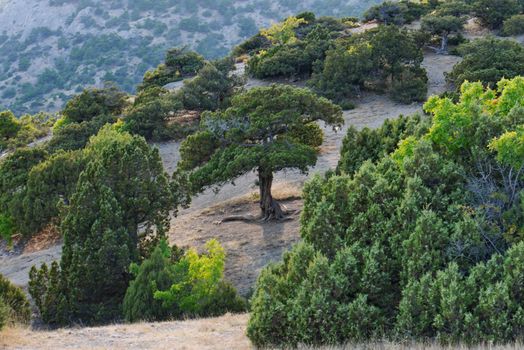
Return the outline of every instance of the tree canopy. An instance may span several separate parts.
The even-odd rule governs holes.
[[[76,188],[67,206],[59,229],[65,238],[60,266],[50,270],[45,267],[31,272],[32,294],[38,305],[45,306],[40,310],[45,322],[55,324],[69,324],[80,321],[88,323],[106,322],[120,317],[122,301],[130,279],[129,267],[131,262],[138,262],[141,256],[154,246],[165,232],[167,226],[171,201],[167,179],[157,150],[151,149],[142,138],[117,131],[114,126],[106,126],[90,142],[84,153],[88,160],[84,169],[80,174]],[[44,300],[54,300],[57,305],[51,305]]]
[[[493,91],[479,83],[463,83],[459,100],[455,102],[446,97],[431,97],[424,108],[433,118],[414,128],[404,120],[389,122],[377,132],[349,130],[339,167],[341,175],[328,174],[325,178],[316,176],[304,188],[304,207],[301,218],[301,242],[283,256],[283,261],[266,267],[259,277],[252,301],[252,311],[247,333],[255,345],[264,347],[353,343],[378,339],[436,340],[443,343],[477,344],[483,342],[505,343],[521,339],[523,304],[522,283],[524,272],[520,263],[524,256],[524,223],[522,214],[524,190],[524,146],[522,126],[524,119],[524,78],[518,77],[511,80],[502,80]],[[356,151],[369,159],[351,161]],[[396,150],[390,145],[401,137]]]
[[[343,123],[341,109],[325,99],[318,97],[309,90],[280,85],[256,88],[234,97],[228,110],[204,114],[199,132],[187,138],[180,148],[182,158],[179,169],[191,172],[189,178],[195,192],[214,185],[226,183],[250,171],[257,171],[259,177],[260,197],[260,205],[265,219],[281,218],[283,214],[278,204],[272,199],[271,188],[274,172],[289,168],[294,168],[305,172],[308,168],[316,163],[317,152],[316,145],[308,143],[316,138],[305,138],[299,136],[312,128],[316,134],[322,132],[314,122],[321,121],[334,127],[339,126]]]
[[[460,87],[464,81],[482,81],[486,86],[494,87],[501,78],[512,78],[524,74],[524,47],[518,43],[508,40],[502,40],[491,37],[481,39],[477,39],[459,46],[458,51],[463,56],[463,60],[454,66],[451,72],[446,75],[447,79],[456,86]]]

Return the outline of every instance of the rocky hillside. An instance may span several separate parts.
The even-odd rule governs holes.
[[[159,64],[167,48],[175,46],[189,46],[210,59],[225,55],[233,46],[257,32],[259,28],[292,14],[308,9],[322,15],[357,16],[371,4],[379,1],[308,0],[304,1],[276,0],[116,0],[112,1],[90,0],[0,0],[0,109],[10,108],[17,114],[45,110],[54,111],[60,108],[71,95],[87,86],[100,85],[105,81],[114,81],[124,89],[131,92],[147,70]]]

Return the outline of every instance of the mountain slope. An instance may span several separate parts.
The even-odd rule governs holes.
[[[351,16],[360,15],[365,8],[379,1],[308,0],[299,2],[287,0],[215,0],[117,0],[113,1],[91,0],[0,0],[0,79],[0,109],[9,108],[18,114],[40,110],[57,111],[71,95],[87,86],[100,85],[105,81],[115,81],[125,90],[131,92],[147,70],[154,67],[160,63],[168,47],[189,45],[210,59],[226,55],[233,46],[275,21],[307,9],[322,15]]]

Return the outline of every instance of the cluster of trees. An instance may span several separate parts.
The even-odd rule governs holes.
[[[188,125],[182,125],[176,121],[177,114],[188,110],[200,113],[204,111],[213,111],[227,108],[233,95],[240,91],[243,85],[243,78],[231,73],[234,69],[234,61],[230,58],[214,61],[207,61],[193,60],[194,57],[200,57],[195,54],[174,49],[167,54],[166,64],[180,72],[185,72],[194,76],[184,81],[181,88],[172,92],[163,87],[167,84],[180,80],[179,72],[174,76],[169,74],[154,82],[148,79],[148,73],[133,104],[126,112],[124,118],[126,131],[143,136],[148,140],[159,141],[181,138],[194,131],[198,120]],[[171,57],[176,50],[176,57]]]
[[[502,40],[492,37],[488,37],[461,44],[457,49],[458,53],[463,57],[462,61],[455,65],[450,73],[446,75],[448,81],[458,87],[460,87],[464,81],[482,81],[486,86],[495,87],[498,81],[503,78],[512,78],[524,74],[524,47],[519,43],[509,40]]]
[[[257,49],[256,54],[248,61],[248,72],[258,78],[265,78],[282,76],[287,77],[310,76],[315,65],[324,60],[326,51],[329,47],[332,40],[338,36],[345,27],[340,21],[327,17],[317,18],[310,12],[301,14],[296,17],[289,17],[281,23],[276,24],[269,28],[261,31],[258,35],[238,48],[236,53],[241,53],[247,49]],[[248,47],[256,40],[260,41],[258,47]]]
[[[327,52],[322,69],[314,75],[311,84],[316,91],[338,102],[343,101],[359,94],[360,89],[365,88],[380,91],[389,92],[392,98],[401,102],[406,103],[425,100],[427,92],[427,76],[425,70],[420,66],[423,59],[423,53],[414,36],[407,31],[396,26],[379,26],[378,28],[369,30],[363,33],[351,36],[337,41],[335,47]]]
[[[417,36],[388,23],[363,33],[348,36],[347,31],[355,25],[356,19],[348,18],[337,19],[327,17],[317,18],[311,13],[302,13],[264,30],[235,49],[234,55],[249,54],[248,73],[256,78],[285,77],[312,77],[309,85],[319,93],[345,106],[350,106],[349,99],[355,96],[361,88],[387,92],[400,102],[407,103],[424,100],[427,92],[427,78],[424,69],[420,66],[423,57],[420,43]]]
[[[269,265],[260,275],[252,301],[252,313],[248,328],[248,336],[258,346],[295,346],[299,344],[341,344],[376,339],[434,339],[446,343],[511,342],[522,334],[524,271],[520,265],[524,255],[522,208],[524,192],[522,128],[524,78],[518,77],[511,80],[502,80],[494,90],[484,88],[480,82],[462,84],[460,99],[456,102],[446,97],[432,97],[423,107],[432,117],[430,121],[418,117],[389,122],[378,131],[349,131],[337,172],[312,179],[304,188],[305,203],[301,219],[302,242],[285,255],[282,262]],[[356,147],[364,157],[354,157]],[[400,139],[396,148],[390,145]]]
[[[210,255],[199,256],[191,250],[171,261],[170,251],[163,239],[168,228],[170,208],[177,208],[180,199],[176,194],[176,183],[170,183],[164,171],[158,150],[151,148],[142,137],[132,135],[122,130],[122,124],[104,126],[99,132],[77,156],[84,162],[73,192],[68,202],[63,204],[59,229],[64,238],[64,243],[61,261],[50,266],[33,267],[30,273],[30,292],[45,323],[53,325],[66,325],[77,323],[97,324],[120,319],[125,315],[128,320],[159,319],[166,317],[177,317],[243,310],[244,304],[232,287],[223,281],[224,252],[217,243],[210,244]],[[221,305],[213,303],[217,298],[221,300]],[[149,308],[149,313],[141,313]]]

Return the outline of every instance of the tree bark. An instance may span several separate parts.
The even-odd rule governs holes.
[[[260,200],[260,206],[262,213],[264,221],[275,220],[279,220],[284,218],[284,214],[282,209],[279,203],[273,199],[271,191],[272,187],[273,177],[272,171],[266,171],[263,169],[258,169],[259,180]]]
[[[446,32],[442,34],[442,38],[440,52],[442,54],[447,54],[448,50],[448,40],[449,34]]]

